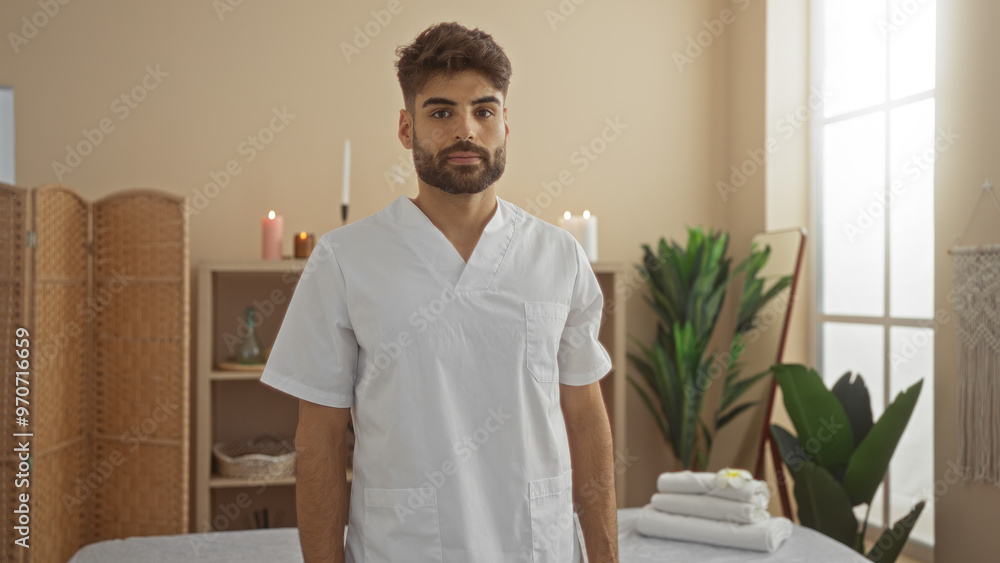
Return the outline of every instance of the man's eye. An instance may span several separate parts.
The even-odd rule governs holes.
[[[493,115],[493,114],[492,110],[487,109],[483,109],[479,111],[482,114],[486,114],[483,116],[488,117]]]
[[[446,116],[449,112],[446,110],[442,109],[434,112],[431,115],[436,118],[442,118]]]

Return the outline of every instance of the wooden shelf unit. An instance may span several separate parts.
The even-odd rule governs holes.
[[[285,519],[272,524],[294,526],[294,477],[263,481],[225,478],[213,473],[211,446],[221,440],[250,438],[263,433],[273,433],[292,439],[297,418],[297,400],[257,382],[263,371],[224,371],[217,365],[232,356],[241,337],[236,329],[246,305],[254,304],[264,319],[257,328],[258,341],[266,348],[273,343],[293,290],[307,260],[287,260],[280,261],[218,262],[201,263],[198,270],[198,301],[195,451],[193,457],[195,465],[194,492],[195,513],[192,532],[250,527],[252,510],[278,503]],[[620,263],[597,262],[592,265],[606,299],[599,339],[612,357],[612,371],[600,382],[612,428],[616,464],[625,459],[626,429],[625,405],[626,391],[626,338],[625,303],[616,297],[623,283],[624,267]],[[615,471],[615,488],[619,507],[624,506],[626,471]],[[250,506],[241,507],[236,517],[231,517],[238,492],[245,492],[250,497]]]
[[[195,409],[196,415],[194,464],[194,515],[192,531],[231,530],[253,527],[258,520],[252,514],[267,508],[271,527],[295,526],[294,476],[267,480],[226,478],[215,473],[211,447],[218,441],[252,438],[264,433],[293,440],[297,417],[298,400],[258,382],[263,369],[228,371],[220,368],[219,364],[232,358],[245,333],[240,330],[244,309],[252,304],[260,314],[256,337],[264,348],[269,347],[274,341],[295,285],[305,265],[305,260],[261,261],[248,262],[201,263],[198,270],[198,308]]]

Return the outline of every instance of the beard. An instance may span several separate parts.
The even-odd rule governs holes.
[[[420,146],[415,130],[413,136],[413,161],[418,177],[427,184],[450,194],[474,194],[482,192],[499,179],[505,170],[506,152],[505,145],[501,145],[490,155],[489,151],[469,141],[459,142],[435,154]],[[478,164],[454,164],[448,161],[448,156],[456,152],[467,152],[477,153],[482,159]]]

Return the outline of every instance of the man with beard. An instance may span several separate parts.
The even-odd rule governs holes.
[[[453,23],[432,26],[398,51],[397,71],[406,107],[400,111],[398,138],[413,154],[420,193],[413,199],[402,195],[377,214],[326,233],[311,256],[296,287],[261,381],[299,398],[296,498],[300,539],[306,562],[346,561],[358,563],[501,562],[565,563],[617,561],[617,521],[610,428],[598,382],[611,369],[610,357],[597,339],[604,298],[582,247],[566,232],[534,217],[495,195],[495,183],[504,171],[509,131],[505,101],[511,71],[507,57],[489,34]],[[346,431],[352,415],[356,442],[349,502],[345,475]]]

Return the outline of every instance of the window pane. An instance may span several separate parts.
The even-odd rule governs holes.
[[[874,419],[882,415],[884,402],[884,328],[880,326],[840,323],[824,323],[822,333],[823,366],[821,374],[827,387],[831,388],[845,372],[849,371],[856,375],[861,375],[869,391]],[[880,485],[873,500],[869,520],[872,525],[882,525],[884,498],[883,486]],[[853,510],[860,522],[865,516],[867,505],[860,505]]]
[[[934,192],[933,187],[935,154],[934,99],[928,99],[893,110],[890,115],[890,313],[892,317],[929,318],[933,317],[934,257],[930,249],[934,249]]]
[[[872,405],[873,417],[880,416],[884,408],[884,328],[880,326],[846,323],[829,323],[823,323],[822,336],[823,362],[821,374],[827,387],[831,388],[843,374],[849,371],[856,375],[861,375],[869,391]]]
[[[885,113],[872,114],[824,126],[821,207],[822,237],[822,312],[829,314],[880,316],[884,315],[885,209],[882,203],[885,190]]]
[[[822,91],[831,93],[830,100],[824,104],[824,115],[828,117],[871,106],[885,101],[885,70],[886,36],[879,23],[886,21],[885,2],[868,0],[825,0],[823,11],[823,78]]]
[[[888,37],[890,93],[892,99],[898,99],[935,88],[936,0],[890,0],[888,19],[884,28]]]
[[[926,328],[892,327],[890,333],[890,347],[891,399],[895,398],[898,394],[922,379],[923,383],[917,404],[906,429],[903,434],[890,464],[889,479],[890,497],[890,518],[893,523],[904,517],[918,501],[926,499],[927,503],[910,536],[926,543],[933,544],[934,536],[934,391],[933,367],[934,331]]]
[[[0,88],[0,182],[15,185],[14,158],[14,94],[12,88]]]

